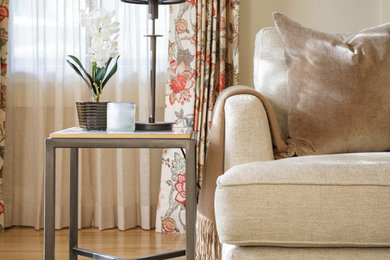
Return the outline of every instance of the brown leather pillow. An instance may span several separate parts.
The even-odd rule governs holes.
[[[390,149],[390,23],[366,29],[361,31],[345,41],[340,40],[330,34],[321,32],[304,27],[280,13],[273,13],[275,24],[285,43],[285,55],[288,68],[288,95],[289,109],[288,114],[289,154],[303,155],[354,152],[386,151]]]

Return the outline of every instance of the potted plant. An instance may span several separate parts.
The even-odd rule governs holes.
[[[88,9],[81,13],[81,25],[86,28],[87,34],[90,39],[90,46],[88,54],[91,64],[90,69],[90,73],[86,70],[78,58],[73,55],[68,55],[68,63],[73,69],[84,81],[88,87],[92,98],[92,102],[76,102],[77,109],[80,127],[90,130],[106,130],[107,112],[107,102],[100,102],[100,96],[105,86],[109,80],[117,71],[117,62],[119,57],[117,45],[118,47],[117,39],[119,31],[119,23],[112,20],[115,12],[108,12],[104,9],[94,10],[89,11]]]

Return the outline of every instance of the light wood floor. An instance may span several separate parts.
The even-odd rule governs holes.
[[[96,229],[84,229],[79,231],[79,247],[123,258],[128,259],[170,251],[184,249],[185,247],[185,235],[155,233],[155,231],[146,231],[139,228],[123,231],[115,229],[100,231]],[[43,259],[43,248],[44,234],[43,230],[37,231],[32,228],[14,228],[6,229],[6,232],[0,232],[0,260],[27,260]],[[65,229],[56,231],[56,260],[68,260],[68,229]],[[79,256],[80,260],[91,259]],[[185,257],[174,258],[182,260],[186,258]]]

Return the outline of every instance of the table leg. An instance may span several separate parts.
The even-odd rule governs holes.
[[[69,211],[70,209],[69,222],[69,260],[77,260],[77,254],[72,249],[78,247],[78,148],[70,148],[70,204]]]
[[[50,144],[50,140],[46,139],[45,144],[45,194],[44,201],[45,199],[44,218],[45,223],[44,228],[44,260],[54,260],[55,252],[55,150],[54,146]]]
[[[195,144],[195,140],[191,140],[187,142],[186,149],[186,260],[195,260],[196,232],[196,213],[197,209],[196,192],[196,159]]]

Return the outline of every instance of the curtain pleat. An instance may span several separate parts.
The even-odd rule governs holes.
[[[200,67],[199,74],[196,80],[195,115],[194,128],[198,133],[197,146],[197,154],[198,164],[197,173],[201,184],[203,173],[203,169],[207,148],[209,133],[215,101],[221,91],[226,88],[238,84],[239,73],[238,54],[238,22],[239,8],[238,1],[230,1],[215,0],[211,1],[197,1],[198,16],[197,25],[202,25],[197,31],[197,67]]]
[[[38,229],[43,228],[43,219],[44,139],[52,132],[78,125],[75,102],[81,100],[90,101],[91,97],[85,84],[66,63],[66,55],[72,54],[78,57],[86,65],[88,61],[87,52],[88,42],[85,38],[85,29],[80,26],[79,12],[89,6],[116,11],[116,20],[120,22],[120,35],[118,39],[120,56],[117,72],[104,89],[101,101],[128,102],[135,102],[137,111],[136,120],[146,121],[148,117],[149,101],[149,62],[148,39],[142,36],[147,34],[147,6],[127,4],[120,1],[103,0],[95,1],[61,0],[57,1],[25,0],[11,1],[10,44],[9,93],[9,105],[7,113],[7,130],[10,134],[7,138],[4,178],[5,226],[32,226]],[[158,194],[162,150],[158,149],[152,151],[133,149],[79,149],[79,227],[96,227],[103,229],[117,227],[122,230],[139,226],[145,229],[152,229],[155,224],[155,213]],[[69,204],[69,149],[56,149],[56,228],[68,227]],[[159,38],[157,73],[157,116],[162,116],[164,108],[164,97],[163,92],[166,74],[167,37]],[[168,28],[168,8],[160,8],[156,31],[166,36]]]
[[[188,0],[186,4],[170,7],[170,28],[168,56],[168,77],[166,87],[166,101],[165,120],[176,122],[176,126],[183,127],[192,127],[197,133],[197,175],[201,183],[213,110],[216,99],[221,91],[227,87],[238,84],[239,75],[238,56],[239,0]],[[183,233],[185,229],[184,215],[185,211],[185,193],[180,190],[182,178],[185,174],[185,169],[183,165],[184,159],[179,150],[173,149],[168,149],[163,152],[162,172],[156,224],[156,231],[163,232],[176,232]]]
[[[6,109],[6,103],[7,81],[7,65],[8,43],[8,34],[9,4],[9,0],[4,0],[0,2],[0,55],[1,59],[0,61],[1,65],[0,90],[0,231],[4,230],[4,205],[2,188],[3,182],[4,149],[5,141],[5,131]]]

